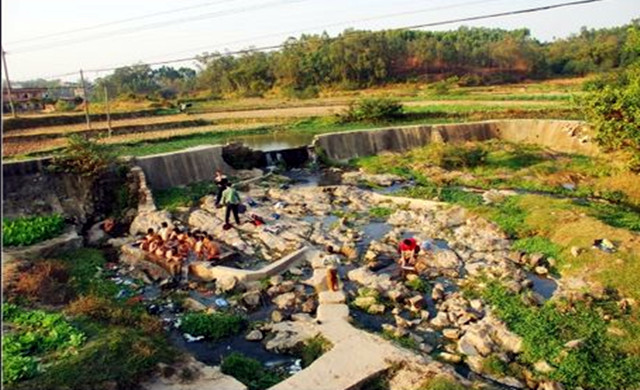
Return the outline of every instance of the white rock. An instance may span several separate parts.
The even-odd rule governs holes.
[[[264,336],[263,335],[261,331],[256,329],[257,330],[253,330],[246,335],[245,339],[249,341],[258,341],[262,340]]]

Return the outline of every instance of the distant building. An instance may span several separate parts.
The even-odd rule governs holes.
[[[56,101],[61,100],[71,102],[76,104],[83,101],[84,94],[82,88],[78,88],[77,85],[69,83],[61,86],[52,87],[48,88],[44,87],[21,87],[19,84],[12,88],[12,96],[16,111],[21,112],[45,110],[47,104],[50,110],[54,107],[49,105]],[[9,97],[7,89],[3,87],[3,113],[7,113],[11,112]]]
[[[16,111],[35,111],[44,109],[45,100],[49,98],[48,88],[22,88],[18,87],[12,89],[11,95]],[[11,112],[8,90],[3,87],[3,112]]]

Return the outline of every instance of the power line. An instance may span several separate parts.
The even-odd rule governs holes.
[[[97,29],[108,26],[126,23],[138,20],[146,19],[167,14],[211,6],[234,1],[235,0],[221,0],[217,1],[209,2],[186,7],[176,8],[169,10],[133,17],[103,23],[91,26],[57,32],[33,37],[10,42],[8,44],[13,44],[25,42],[29,42],[64,35],[85,31]]]
[[[544,11],[557,8],[573,6],[604,1],[602,0],[580,0],[575,1],[512,11],[460,18],[421,24],[403,27],[388,29],[388,31],[402,31],[443,25],[468,21],[472,21],[486,19]],[[210,54],[205,58],[211,58],[220,57],[224,55],[232,55],[256,52],[274,50],[284,48],[286,44],[273,45],[227,52],[223,54],[218,53]],[[197,60],[202,58],[202,56],[195,56],[169,60],[143,63],[142,65],[154,66],[155,65],[160,65]],[[85,72],[101,72],[114,70],[120,67],[111,67],[85,70]],[[58,78],[77,74],[77,71],[49,77],[44,79]],[[339,37],[329,38],[333,41]]]
[[[24,48],[6,52],[7,55],[24,53],[54,48],[106,38],[113,38],[114,36],[133,33],[175,25],[232,15],[281,5],[289,3],[298,3],[310,0],[278,0],[270,2],[251,6],[213,12],[195,16],[185,17],[168,21],[157,22],[138,27],[133,27],[102,33],[79,39],[76,38],[60,42],[30,46]]]
[[[170,56],[190,52],[211,49],[220,49],[234,44],[286,35],[296,34],[308,32],[312,30],[322,29],[367,21],[383,19],[434,11],[457,8],[470,5],[480,4],[506,0],[478,0],[469,2],[437,7],[395,13],[364,18],[321,25],[315,26],[308,29],[300,30],[293,30],[257,36],[253,37],[224,43],[217,45],[213,47],[209,45],[179,51],[145,58],[140,61],[147,61],[153,58]]]

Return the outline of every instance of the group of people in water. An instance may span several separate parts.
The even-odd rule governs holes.
[[[137,242],[141,249],[147,252],[153,257],[163,259],[169,264],[174,266],[177,270],[191,255],[196,260],[203,260],[214,261],[219,258],[220,252],[220,248],[214,241],[212,235],[199,230],[189,231],[180,227],[174,228],[170,227],[167,222],[163,222],[160,229],[156,232],[153,228],[149,228],[146,235]]]

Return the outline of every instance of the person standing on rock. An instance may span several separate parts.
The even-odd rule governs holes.
[[[220,170],[216,170],[214,181],[217,187],[216,199],[215,203],[216,207],[220,207],[221,198],[222,198],[223,191],[229,187],[230,183],[226,175],[223,174]]]
[[[225,189],[222,194],[221,199],[222,204],[226,206],[225,215],[225,227],[230,226],[229,219],[232,211],[237,225],[241,224],[240,223],[239,218],[239,213],[240,197],[237,191],[235,183]]]
[[[327,272],[327,286],[330,291],[338,291],[339,285],[338,266],[340,262],[340,257],[336,253],[332,245],[328,245],[325,250],[330,254],[323,259],[323,264],[326,268]]]

